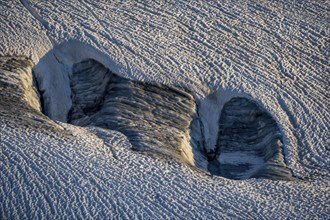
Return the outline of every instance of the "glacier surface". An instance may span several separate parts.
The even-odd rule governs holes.
[[[1,171],[0,218],[103,218],[204,218],[208,219],[229,218],[327,218],[330,212],[327,202],[330,198],[330,153],[328,140],[329,128],[329,32],[329,3],[325,1],[204,1],[126,1],[122,2],[68,1],[22,1],[0,1],[0,34],[2,40],[0,44],[0,122]],[[293,181],[283,181],[264,179],[233,180],[210,174],[203,169],[196,169],[171,157],[162,157],[146,155],[138,151],[132,151],[133,143],[126,133],[92,125],[84,128],[66,123],[72,107],[71,90],[77,88],[69,82],[74,66],[86,60],[95,60],[127,83],[131,81],[181,89],[190,91],[195,101],[198,118],[191,121],[189,146],[193,148],[198,141],[202,141],[207,156],[230,166],[239,163],[267,169],[265,155],[246,152],[238,147],[229,152],[221,151],[225,144],[218,140],[219,134],[226,134],[218,122],[228,118],[233,110],[227,105],[232,100],[249,100],[267,116],[277,135],[264,135],[275,145],[280,146],[275,154],[276,164],[284,164],[293,177]],[[47,118],[40,110],[40,106],[48,109]],[[204,169],[207,163],[199,162]],[[165,144],[156,142],[155,147]],[[227,115],[222,114],[229,108]]]

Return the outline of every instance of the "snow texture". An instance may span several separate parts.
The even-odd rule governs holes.
[[[130,218],[184,218],[188,219],[249,218],[328,218],[330,212],[328,202],[330,198],[329,102],[329,1],[302,1],[142,1],[21,1],[0,1],[0,55],[7,57],[1,59],[0,128],[0,182],[0,219],[13,218]],[[62,115],[72,108],[69,78],[73,65],[88,59],[95,60],[120,77],[141,82],[181,87],[190,90],[195,97],[200,118],[192,121],[202,128],[205,147],[209,152],[216,147],[222,110],[227,102],[236,97],[246,98],[256,103],[271,116],[279,127],[283,140],[284,161],[294,177],[294,181],[276,181],[264,179],[252,179],[237,181],[210,175],[202,171],[194,169],[174,159],[146,155],[130,150],[132,146],[127,137],[119,132],[95,127],[83,128],[59,122],[67,120]],[[54,94],[58,97],[41,101],[50,105],[50,117],[59,121],[55,122],[40,113],[35,104],[36,94],[30,86],[33,81],[32,68],[36,78],[42,81],[35,83],[44,98]],[[219,158],[231,163],[241,154],[220,154]],[[264,163],[259,158],[255,164]],[[11,63],[19,63],[10,69]]]

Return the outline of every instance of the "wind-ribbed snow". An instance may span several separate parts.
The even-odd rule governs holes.
[[[67,95],[66,87],[62,85],[64,74],[72,65],[85,59],[95,59],[120,76],[136,80],[178,85],[187,88],[195,94],[205,112],[212,110],[212,115],[202,118],[209,149],[216,143],[218,130],[213,121],[219,120],[221,109],[232,97],[247,97],[254,100],[268,111],[279,125],[284,141],[285,162],[297,180],[288,182],[254,179],[235,181],[219,177],[211,177],[173,160],[161,160],[130,151],[130,143],[124,135],[118,132],[96,128],[81,128],[66,124],[57,125],[35,111],[12,110],[13,103],[1,93],[0,131],[1,161],[0,218],[44,217],[99,218],[109,216],[113,218],[234,218],[292,218],[296,217],[325,218],[329,215],[330,186],[329,111],[329,58],[330,52],[329,1],[323,1],[156,1],[22,1],[0,1],[0,55],[28,56],[34,61],[36,75],[48,79],[43,86],[58,92],[58,96]],[[70,108],[64,101],[64,106],[57,106],[58,110]]]

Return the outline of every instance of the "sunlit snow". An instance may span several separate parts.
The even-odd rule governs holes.
[[[76,219],[224,219],[291,219],[295,218],[326,219],[330,213],[330,202],[329,95],[329,58],[330,52],[329,1],[298,1],[226,1],[48,1],[23,0],[19,1],[0,1],[0,219],[63,219]]]

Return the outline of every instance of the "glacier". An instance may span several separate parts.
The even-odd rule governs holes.
[[[328,95],[329,75],[329,46],[328,3],[324,1],[204,1],[129,1],[121,2],[67,1],[0,1],[0,57],[0,165],[1,169],[0,218],[113,218],[117,219],[136,218],[196,218],[200,219],[237,218],[317,218],[326,219],[330,212],[327,202],[330,198],[329,190],[330,168],[328,139],[329,127]],[[123,124],[118,123],[118,118],[124,118]]]

